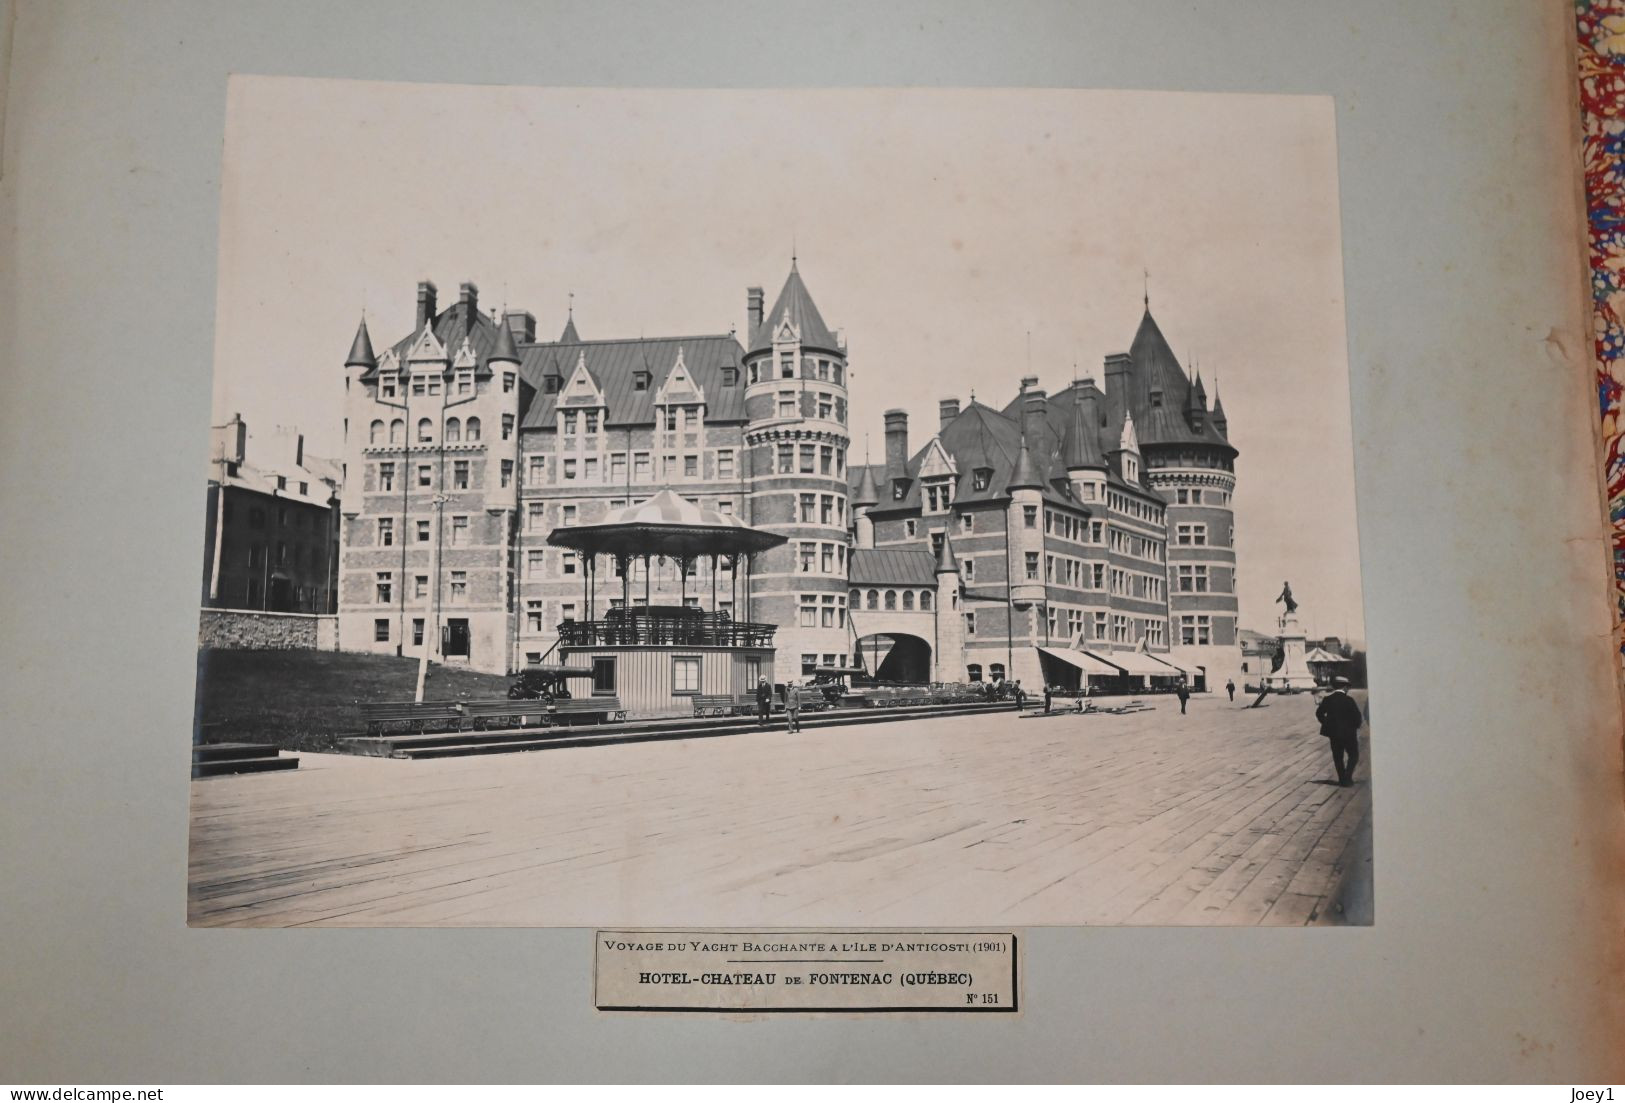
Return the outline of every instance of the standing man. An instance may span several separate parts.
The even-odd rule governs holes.
[[[1346,691],[1349,684],[1348,678],[1339,676],[1332,679],[1334,689],[1317,705],[1316,716],[1321,725],[1321,734],[1330,740],[1330,746],[1340,787],[1352,787],[1354,773],[1359,761],[1358,731],[1364,719],[1359,706]]]
[[[1179,702],[1182,715],[1186,714],[1186,709],[1190,694],[1187,682],[1182,678],[1177,687],[1176,691]]]
[[[799,714],[801,702],[801,687],[798,681],[790,681],[786,687],[785,696],[787,719],[787,731],[792,732],[799,732]]]
[[[766,728],[770,722],[772,707],[772,689],[765,676],[760,678],[755,691],[755,696],[758,714],[759,725]]]
[[[1229,679],[1226,684],[1226,688],[1230,701],[1233,703],[1235,696],[1235,692],[1236,688],[1233,679]]]
[[[1046,682],[1044,688],[1044,714],[1050,714],[1053,694],[1053,687],[1050,683]]]

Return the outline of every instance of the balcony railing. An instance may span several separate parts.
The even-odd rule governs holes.
[[[620,646],[694,646],[748,648],[768,648],[773,646],[776,624],[732,620],[727,614],[685,610],[634,609],[623,612],[618,610],[602,620],[562,622],[558,627],[559,645],[565,647]]]

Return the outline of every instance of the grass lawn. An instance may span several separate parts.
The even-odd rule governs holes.
[[[307,651],[202,650],[199,654],[199,677],[195,715],[206,742],[239,741],[270,742],[289,750],[333,750],[338,736],[361,733],[360,704],[413,699],[418,667],[417,659],[378,655]],[[510,678],[431,663],[425,686],[426,701],[506,698]]]

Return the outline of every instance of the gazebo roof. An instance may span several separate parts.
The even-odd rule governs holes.
[[[635,557],[649,556],[688,557],[753,553],[786,543],[786,537],[748,526],[737,518],[693,504],[666,488],[643,502],[612,511],[598,524],[560,527],[549,534],[547,543],[588,553]]]

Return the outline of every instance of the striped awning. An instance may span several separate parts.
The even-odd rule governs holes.
[[[1178,677],[1182,672],[1147,653],[1136,651],[1114,651],[1102,654],[1088,653],[1119,668],[1131,675],[1153,677]]]
[[[556,528],[548,536],[547,543],[587,553],[634,557],[665,556],[681,558],[752,553],[786,543],[785,537],[747,525],[739,519],[692,503],[666,488],[645,501],[612,511],[600,523]]]
[[[1038,647],[1040,653],[1072,666],[1084,673],[1108,676],[1118,676],[1124,673],[1123,669],[1113,664],[1100,659],[1093,655],[1073,649],[1060,647]]]

